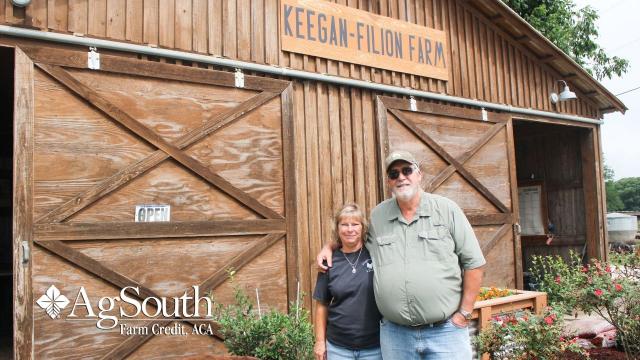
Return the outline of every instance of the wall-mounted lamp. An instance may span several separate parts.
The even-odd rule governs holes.
[[[31,0],[11,0],[12,4],[15,6],[21,7],[25,7],[31,3]]]
[[[561,93],[559,94],[552,92],[550,95],[550,100],[552,104],[556,104],[560,101],[565,101],[577,98],[576,94],[570,90],[567,84],[564,80],[558,80],[557,82],[563,83],[564,87]]]

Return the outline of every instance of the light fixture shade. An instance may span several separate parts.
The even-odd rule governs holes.
[[[576,94],[569,89],[568,85],[565,84],[563,91],[559,94],[559,101],[564,101],[577,98]]]
[[[11,0],[12,4],[15,6],[20,7],[24,7],[28,6],[31,2],[31,0]]]

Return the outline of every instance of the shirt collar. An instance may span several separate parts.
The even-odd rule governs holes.
[[[424,216],[428,217],[432,215],[432,211],[428,199],[428,194],[422,190],[421,194],[421,198],[420,203],[417,210],[416,209],[416,214],[420,217]],[[390,209],[388,215],[388,220],[393,220],[400,219],[402,215],[399,207],[397,201],[393,201],[393,205]]]

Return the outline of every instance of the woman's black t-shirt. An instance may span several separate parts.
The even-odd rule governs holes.
[[[357,262],[358,252],[344,254],[339,248],[333,252],[333,266],[325,274],[319,272],[313,298],[328,306],[327,332],[326,337],[333,344],[350,349],[365,349],[379,346],[379,322],[381,317],[375,302],[373,286],[373,267],[369,253],[364,246]],[[345,254],[351,263],[355,265],[356,273],[345,258]]]

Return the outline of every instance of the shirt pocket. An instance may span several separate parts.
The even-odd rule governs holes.
[[[452,258],[454,255],[454,245],[453,240],[448,230],[445,226],[436,226],[431,229],[419,232],[418,237],[423,256],[425,260],[446,260]]]
[[[378,255],[376,260],[374,257],[374,263],[380,266],[383,266],[392,263],[398,255],[399,240],[397,235],[392,234],[390,235],[384,235],[376,237],[377,253]]]

